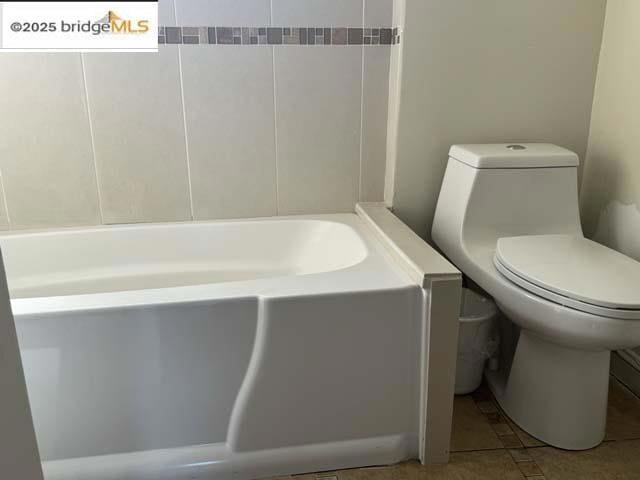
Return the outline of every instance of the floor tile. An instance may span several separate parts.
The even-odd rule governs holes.
[[[496,434],[500,436],[505,435],[510,435],[514,433],[510,426],[506,423],[494,423],[492,424],[491,424]]]
[[[516,464],[520,470],[525,477],[537,476],[542,475],[542,472],[538,465],[533,461],[529,461],[525,462],[521,462]]]
[[[536,447],[545,446],[545,443],[533,437],[526,432],[513,422],[500,407],[498,407],[502,415],[506,421],[520,441],[524,447]],[[506,448],[512,448],[511,446]]]
[[[493,397],[491,392],[486,383],[482,383],[478,389],[474,391],[471,395],[475,401],[484,401],[489,400],[493,401]]]
[[[506,450],[492,450],[490,451],[464,452],[452,453],[450,463],[446,465],[438,465],[422,466],[416,462],[410,462],[396,466],[394,480],[447,480],[451,479],[460,480],[520,480],[524,478]]]
[[[451,445],[451,452],[461,451],[480,450],[502,448],[502,444],[483,413],[477,407],[471,396],[456,396],[454,400],[453,427]]]
[[[492,412],[494,413],[489,413],[485,414],[485,415],[491,425],[492,424],[506,423],[506,421],[502,414],[498,412]]]
[[[621,440],[640,439],[640,399],[614,378],[611,377],[609,390],[609,394],[606,431],[605,440]],[[534,447],[545,446],[546,444],[530,435],[518,426],[510,419],[506,417],[509,424],[513,430],[525,447]]]
[[[489,400],[484,400],[486,401],[476,401],[477,405],[481,412],[486,413],[494,413],[498,412],[497,406],[496,405],[493,401]]]
[[[532,458],[528,452],[525,448],[520,448],[516,449],[509,449],[509,452],[513,459],[516,463],[523,462],[532,461]]]
[[[505,449],[506,448],[520,448],[524,446],[518,436],[514,434],[506,435],[498,437]]]
[[[611,377],[610,381],[606,431],[605,440],[613,440],[640,439],[640,399],[616,379]]]
[[[511,426],[514,432],[525,447],[536,447],[545,446],[546,444],[530,435],[515,424],[511,423]]]
[[[390,466],[380,466],[359,468],[331,471],[327,471],[316,473],[311,473],[299,475],[294,475],[287,480],[393,480],[396,465]]]
[[[611,377],[610,382],[605,440],[623,440],[640,439],[640,399],[616,379]],[[501,423],[500,416],[504,416],[506,421],[525,447],[536,447],[545,446],[546,444],[530,435],[514,423],[498,406],[499,413],[486,413],[490,423]],[[490,411],[492,398],[484,391],[473,393],[473,397],[482,409]]]
[[[371,467],[373,468],[353,469],[336,472],[337,476],[337,480],[393,480],[396,467]],[[324,478],[323,478],[319,480],[329,480]]]
[[[596,478],[600,480],[637,480],[640,476],[640,440],[632,440],[628,441],[607,442],[594,449],[578,452],[565,451],[548,447],[530,449],[529,452],[542,471],[547,480],[579,480]]]

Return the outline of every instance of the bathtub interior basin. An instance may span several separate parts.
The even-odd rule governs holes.
[[[296,219],[282,220],[268,220],[122,226],[76,229],[9,235],[0,239],[11,297],[15,299],[137,290],[228,282],[291,275],[301,275],[331,271],[349,267],[363,260],[367,254],[366,246],[350,226],[333,221]]]

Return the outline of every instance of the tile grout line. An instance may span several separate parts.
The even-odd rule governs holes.
[[[359,164],[358,187],[358,201],[363,201],[362,195],[363,185],[362,187],[363,179],[363,160],[364,116],[364,99],[365,77],[365,62],[364,45],[361,46],[361,80],[360,84],[361,88],[360,107],[360,128],[359,151]],[[366,1],[362,0],[362,22],[363,28],[365,23],[365,7]]]
[[[273,44],[271,49],[272,65],[273,90],[274,122],[274,149],[275,185],[276,215],[280,215],[279,179],[279,168],[278,164],[279,156],[277,128],[277,110],[276,77],[275,54],[275,49]],[[269,25],[273,26],[273,0],[270,0],[269,21]]]
[[[275,165],[275,179],[276,211],[276,215],[280,215],[279,176],[279,172],[278,163],[279,155],[278,142],[277,109],[276,77],[275,52],[275,48],[272,46],[272,62],[273,84],[273,94],[274,116],[274,143]]]
[[[640,399],[640,394],[638,394],[626,383],[620,378],[614,374],[612,373],[611,372],[611,377],[612,377],[622,385],[634,396],[639,399]]]
[[[100,224],[105,224],[105,221],[103,207],[103,197],[99,179],[99,174],[97,160],[97,155],[95,143],[95,137],[91,112],[91,109],[89,101],[88,86],[85,63],[84,60],[84,54],[80,52],[80,57],[83,79],[83,84],[85,100],[91,143],[95,179],[100,219]]]
[[[180,93],[182,106],[184,138],[185,144],[185,159],[186,163],[189,192],[189,200],[191,216],[191,220],[195,220],[195,216],[193,196],[192,179],[191,175],[190,158],[187,121],[186,116],[186,108],[184,90],[184,88],[182,58],[182,53],[181,46],[178,46],[177,50],[178,58]]]
[[[475,405],[482,414],[503,446],[502,450],[506,450],[512,460],[524,478],[534,478],[537,480],[544,480],[546,477],[535,460],[528,453],[529,448],[539,448],[547,445],[541,445],[537,447],[526,447],[520,438],[508,422],[505,416],[496,404],[491,393],[483,400],[479,400],[476,395],[472,396]],[[509,446],[503,437],[510,437],[512,441],[514,436],[518,441]],[[504,425],[507,429],[499,429],[494,425]]]
[[[182,106],[185,149],[185,156],[187,171],[187,175],[189,191],[189,200],[191,216],[191,220],[195,220],[195,214],[193,196],[192,180],[191,176],[190,157],[188,135],[188,131],[186,115],[186,106],[185,102],[182,57],[182,51],[180,45],[178,48],[178,59],[180,91]],[[178,19],[176,2],[172,1],[174,17],[174,20],[176,24]]]
[[[0,187],[2,190],[2,195],[4,203],[4,207],[7,223],[7,229],[10,230],[12,229],[9,211],[7,196],[2,172],[0,169]]]

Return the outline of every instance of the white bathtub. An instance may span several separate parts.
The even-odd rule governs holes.
[[[244,479],[395,462],[418,456],[420,417],[420,363],[425,313],[425,291],[416,284],[357,215],[324,215],[257,220],[87,228],[5,235],[0,238],[39,449],[46,480],[167,479]]]

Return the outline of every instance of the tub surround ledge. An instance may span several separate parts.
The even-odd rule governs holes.
[[[438,463],[447,463],[449,459],[449,449],[452,424],[455,371],[458,331],[458,320],[461,299],[462,275],[452,264],[400,220],[381,201],[356,204],[356,212],[398,264],[402,266],[415,284],[421,287],[423,294],[421,337],[420,380],[420,405],[419,458],[423,464]],[[429,368],[430,365],[447,365],[451,368]]]

